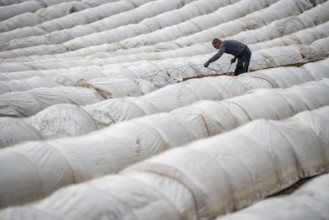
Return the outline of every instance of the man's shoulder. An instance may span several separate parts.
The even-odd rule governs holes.
[[[231,40],[224,40],[223,42],[222,40],[220,47],[225,47],[227,45],[232,43]]]
[[[236,40],[230,39],[232,40],[226,40],[222,41],[225,42],[227,44],[242,44],[242,42]]]

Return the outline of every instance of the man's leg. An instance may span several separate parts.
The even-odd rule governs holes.
[[[239,75],[243,73],[248,72],[249,65],[251,57],[251,53],[249,50],[245,52],[242,56],[238,58],[238,60],[235,71],[235,76]]]
[[[248,51],[248,53],[246,53],[245,58],[243,69],[243,72],[248,72],[248,70],[250,62],[251,56],[251,52]]]
[[[242,73],[243,73],[243,60],[240,58],[239,57],[237,63],[234,73],[235,77],[236,76]]]

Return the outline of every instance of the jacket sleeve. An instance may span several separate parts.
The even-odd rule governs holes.
[[[223,46],[221,47],[220,47],[219,51],[211,58],[208,60],[208,63],[211,63],[217,60],[222,56],[225,51],[225,47]]]

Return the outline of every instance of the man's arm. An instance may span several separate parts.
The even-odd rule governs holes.
[[[221,46],[223,47],[220,47],[219,51],[211,58],[203,65],[206,67],[208,67],[209,64],[217,60],[222,56],[225,51],[225,47]]]

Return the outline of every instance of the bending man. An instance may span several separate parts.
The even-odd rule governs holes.
[[[243,73],[248,72],[249,65],[251,56],[251,52],[249,48],[244,44],[238,41],[234,40],[227,40],[221,41],[220,39],[217,38],[213,39],[212,44],[215,48],[220,50],[211,58],[204,64],[204,67],[208,67],[210,63],[211,63],[219,59],[223,54],[223,53],[227,53],[232,55],[235,57],[231,59],[231,64],[235,62],[238,58],[238,62],[235,69],[234,74],[236,76]]]

